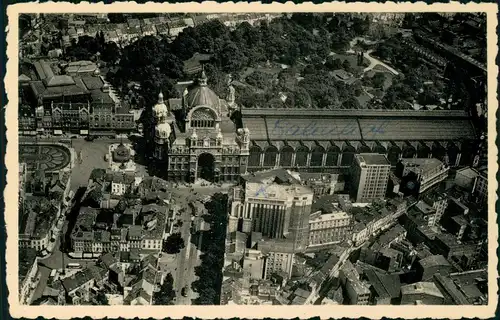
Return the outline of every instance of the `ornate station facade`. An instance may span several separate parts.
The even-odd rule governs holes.
[[[227,101],[218,97],[207,85],[207,77],[203,71],[196,86],[190,90],[186,89],[183,94],[180,110],[174,115],[172,108],[166,105],[161,92],[157,103],[153,108],[153,112],[155,125],[154,130],[154,157],[156,161],[166,166],[168,179],[176,181],[184,181],[193,182],[200,177],[208,181],[223,182],[238,181],[240,173],[246,172],[250,141],[248,130],[236,127],[230,117],[231,113],[235,108],[234,95]]]
[[[374,152],[386,154],[391,164],[396,165],[400,158],[437,158],[452,167],[472,164],[477,144],[477,135],[467,113],[458,111],[433,111],[415,112],[411,111],[359,110],[269,110],[248,109],[236,112],[241,118],[233,123],[232,116],[237,109],[234,99],[234,88],[230,87],[229,97],[225,100],[218,97],[207,85],[207,78],[204,71],[193,89],[185,90],[181,99],[170,99],[167,106],[161,94],[153,109],[154,119],[154,159],[166,168],[168,180],[192,182],[199,178],[217,182],[237,182],[240,174],[279,167],[308,172],[341,172],[350,166],[356,153]],[[237,128],[236,122],[242,123],[244,128]],[[177,105],[173,105],[172,100],[178,100]]]

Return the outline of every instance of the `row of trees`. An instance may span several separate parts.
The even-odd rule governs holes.
[[[224,261],[225,244],[227,220],[227,208],[228,198],[227,194],[218,193],[213,196],[211,201],[205,204],[208,214],[203,217],[206,221],[210,223],[210,230],[203,233],[203,244],[201,260],[202,264],[194,269],[199,279],[192,283],[192,287],[199,295],[198,299],[193,300],[193,304],[198,305],[216,305],[220,304],[220,295],[223,277],[222,272]]]
[[[159,291],[155,292],[153,296],[153,304],[156,305],[173,305],[174,303],[175,295],[176,297],[175,292],[173,287],[174,281],[173,277],[171,273],[168,273],[165,277]]]

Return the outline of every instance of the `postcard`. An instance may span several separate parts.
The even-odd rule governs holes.
[[[452,318],[493,316],[497,303],[497,262],[498,228],[495,215],[497,159],[496,134],[497,42],[497,6],[493,4],[354,3],[294,4],[225,3],[167,4],[74,4],[59,2],[8,5],[7,120],[7,185],[5,190],[7,235],[7,281],[11,316],[24,318],[121,317],[277,318],[344,317]]]

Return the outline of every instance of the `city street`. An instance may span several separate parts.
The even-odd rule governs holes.
[[[197,299],[197,293],[192,290],[191,285],[197,278],[194,268],[199,265],[201,252],[202,237],[198,238],[194,244],[191,235],[191,223],[192,211],[188,203],[199,201],[205,197],[210,196],[218,192],[228,192],[229,184],[221,187],[193,185],[189,186],[180,185],[172,190],[173,205],[178,206],[180,214],[179,219],[183,222],[180,228],[180,232],[184,240],[185,246],[180,253],[173,255],[164,254],[161,264],[167,265],[168,272],[171,272],[174,278],[174,289],[176,292],[176,299],[175,304],[180,305],[190,305],[193,299]],[[184,287],[187,291],[187,297],[183,297],[181,292]],[[197,212],[201,216],[204,212]]]
[[[178,229],[184,240],[185,246],[178,254],[172,255],[164,253],[160,260],[160,264],[162,271],[173,274],[174,280],[174,289],[176,293],[176,299],[175,304],[182,305],[187,305],[191,304],[191,299],[197,298],[195,294],[191,289],[191,284],[196,278],[194,271],[194,269],[199,263],[199,250],[197,249],[201,243],[195,245],[191,243],[191,235],[190,231],[191,227],[191,220],[192,212],[188,205],[188,198],[184,197],[176,201],[175,205],[182,209],[179,212],[178,220],[182,221],[182,226]],[[183,297],[181,293],[185,286],[188,293],[188,297]]]

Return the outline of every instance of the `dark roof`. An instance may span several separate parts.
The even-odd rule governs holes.
[[[58,86],[46,87],[42,81],[34,81],[30,83],[30,85],[36,97],[51,98],[63,96],[69,96],[89,94],[89,92],[83,83],[81,79],[75,78],[74,79],[75,84],[69,85]]]
[[[311,212],[321,211],[323,213],[329,213],[333,212],[337,210],[338,196],[336,195],[324,195],[313,201],[311,208]]]
[[[372,269],[365,270],[365,274],[369,280],[370,284],[372,285],[374,289],[380,297],[387,297],[394,298],[399,297],[401,286],[400,280],[398,275],[393,275],[383,274]]]
[[[396,139],[401,140],[448,140],[464,138],[469,139],[474,137],[475,133],[470,120],[458,120],[422,119],[358,119],[361,130],[364,140],[392,140]]]
[[[103,255],[99,258],[102,263],[108,268],[119,261],[115,253],[113,253],[109,252]]]
[[[453,281],[449,276],[444,276],[440,274],[436,274],[432,277],[434,277],[434,282],[438,285],[438,289],[443,292],[452,299],[455,304],[460,305],[465,305],[469,304],[467,297],[458,289],[456,285]]]
[[[101,77],[87,76],[83,77],[82,76],[82,80],[88,90],[90,90],[101,89],[104,85],[104,83]]]
[[[378,238],[378,242],[382,244],[385,244],[390,242],[400,235],[406,232],[406,230],[399,224],[397,224],[385,232]]]
[[[434,255],[430,256],[420,260],[419,263],[423,268],[427,268],[435,266],[450,266],[450,264],[446,258],[444,256],[440,255]]]
[[[78,272],[72,276],[64,279],[63,279],[62,283],[67,293],[74,290],[86,283],[94,279],[94,275],[92,271],[89,269],[85,269],[83,270]]]

